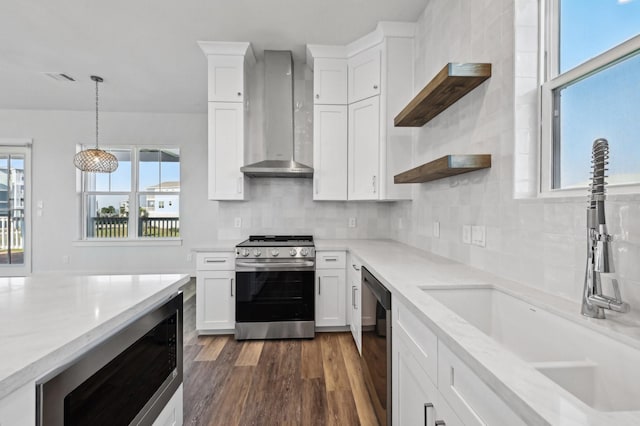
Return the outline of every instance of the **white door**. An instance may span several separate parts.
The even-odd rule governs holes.
[[[238,102],[242,103],[244,100],[244,56],[234,55],[208,55],[208,102]]]
[[[328,269],[326,270],[316,270],[316,326],[346,326],[345,311],[345,269]]]
[[[379,140],[380,136],[379,125],[380,121],[379,112],[379,97],[375,96],[349,105],[348,128],[348,200],[378,200],[379,173]]]
[[[235,271],[199,271],[196,277],[196,326],[197,330],[230,330],[235,328]]]
[[[347,200],[347,105],[315,105],[314,110],[314,136],[313,141],[314,155],[313,159],[314,175],[314,200]]]
[[[347,59],[339,59],[317,58],[314,62],[314,103],[317,104],[347,105]]]
[[[208,174],[209,178],[208,187],[209,200],[244,200],[244,177],[240,170],[244,163],[244,109],[242,103],[217,102],[209,102],[208,125]]]
[[[0,276],[25,276],[31,272],[30,263],[30,217],[29,213],[30,185],[30,148],[18,146],[3,146],[0,139]]]
[[[381,52],[378,46],[357,55],[350,59],[348,66],[348,100],[349,104],[380,94],[381,66]]]

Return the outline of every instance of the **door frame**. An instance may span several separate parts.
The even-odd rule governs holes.
[[[0,154],[23,154],[24,158],[25,198],[24,216],[25,220],[24,237],[24,263],[21,265],[0,265],[0,277],[27,276],[31,275],[32,269],[32,229],[31,201],[32,197],[32,173],[31,169],[32,163],[31,159],[32,155],[32,139],[24,138],[0,138]]]

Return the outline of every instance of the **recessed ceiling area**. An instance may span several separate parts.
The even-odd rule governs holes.
[[[168,0],[106,1],[84,0],[62,0],[51,2],[36,0],[3,2],[0,17],[0,109],[91,110],[94,106],[94,84],[88,77],[96,74],[105,78],[100,93],[101,111],[169,112],[206,112],[206,59],[195,41],[250,41],[259,58],[264,49],[292,49],[295,62],[305,62],[305,44],[346,44],[374,30],[378,21],[416,21],[429,0],[196,0],[182,1]],[[43,73],[65,73],[77,82],[55,81]]]

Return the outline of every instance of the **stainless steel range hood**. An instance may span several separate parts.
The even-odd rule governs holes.
[[[312,178],[314,169],[294,160],[293,91],[293,63],[291,51],[274,51],[264,50],[265,81],[265,133],[266,159],[262,161],[241,167],[241,172],[250,177],[287,177]]]

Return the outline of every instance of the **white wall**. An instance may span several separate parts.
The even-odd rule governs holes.
[[[514,200],[514,193],[527,192],[531,187],[530,181],[520,190],[514,192],[514,182],[522,183],[522,167],[530,169],[531,157],[525,155],[532,136],[525,123],[535,123],[535,107],[522,98],[531,99],[531,93],[524,94],[514,87],[516,76],[525,78],[525,92],[531,85],[531,77],[522,61],[530,61],[529,71],[537,65],[530,55],[514,54],[516,46],[531,45],[522,37],[535,38],[535,21],[531,31],[515,34],[516,13],[519,27],[532,28],[522,20],[522,13],[536,20],[536,0],[430,0],[418,23],[415,90],[419,91],[446,62],[492,62],[494,74],[488,81],[416,132],[414,146],[416,166],[446,154],[487,153],[492,155],[492,168],[424,184],[416,184],[413,189],[414,202],[396,203],[391,213],[394,238],[494,273],[579,301],[583,284],[586,249],[586,197],[552,200],[532,199]],[[640,305],[640,195],[608,198],[608,226],[615,237],[614,248],[623,297],[637,309]],[[486,225],[486,249],[462,244],[462,228],[464,224]],[[440,221],[441,235],[439,239],[431,237],[433,221]],[[518,128],[513,125],[516,107],[519,115]],[[514,171],[514,156],[518,156],[518,170]],[[403,218],[404,228],[398,228],[398,218]]]

